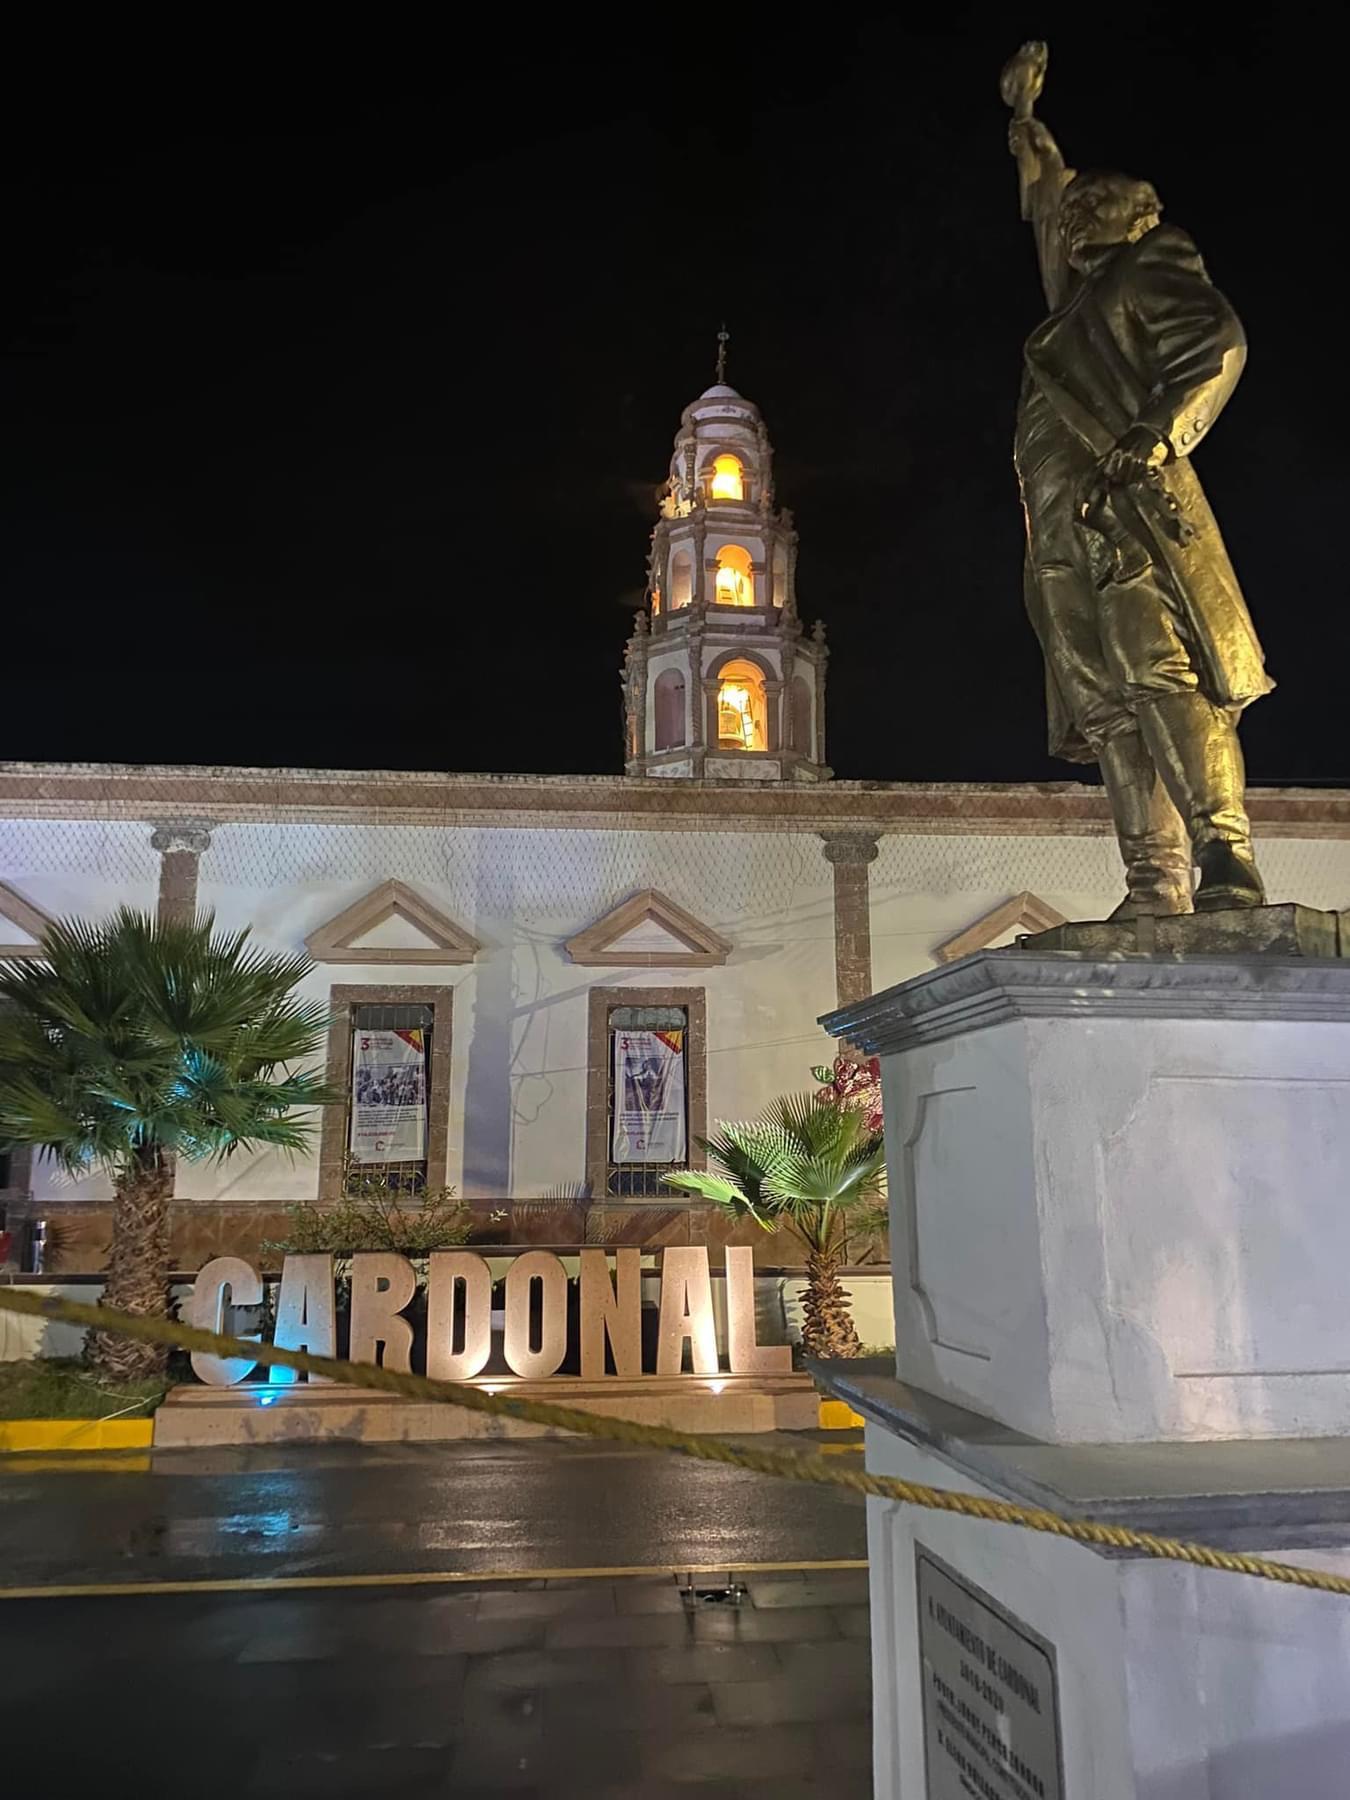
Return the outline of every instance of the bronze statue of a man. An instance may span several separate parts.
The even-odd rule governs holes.
[[[1212,284],[1190,236],[1162,222],[1159,198],[1150,184],[1117,174],[1073,172],[1032,108],[1045,71],[1045,47],[1030,43],[1004,69],[1002,95],[1014,111],[1009,142],[1018,164],[1024,216],[1033,226],[1050,315],[1027,340],[1015,454],[1027,526],[1026,603],[1046,660],[1051,753],[1100,765],[1126,869],[1127,896],[1113,917],[1260,905],[1265,894],[1252,852],[1236,723],[1240,710],[1273,685],[1220,533],[1189,459],[1234,390],[1245,359],[1245,337],[1236,313]]]

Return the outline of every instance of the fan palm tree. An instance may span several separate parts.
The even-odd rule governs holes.
[[[717,1137],[702,1141],[717,1171],[682,1171],[665,1177],[666,1184],[716,1203],[738,1220],[749,1218],[768,1232],[787,1226],[803,1241],[807,1252],[807,1283],[804,1301],[803,1343],[810,1353],[824,1357],[856,1357],[861,1347],[838,1271],[844,1253],[848,1213],[879,1193],[884,1179],[883,1133],[871,1128],[868,1114],[810,1095],[781,1099],[764,1119],[747,1123],[719,1122]]]
[[[30,1146],[75,1177],[101,1169],[112,1179],[114,1203],[104,1304],[142,1316],[163,1316],[167,1310],[168,1220],[175,1160],[224,1159],[241,1149],[276,1148],[292,1153],[307,1147],[313,1122],[297,1112],[334,1099],[316,1075],[291,1069],[313,1057],[324,1041],[327,1007],[297,999],[293,991],[312,966],[304,956],[274,955],[248,946],[249,931],[216,935],[210,913],[189,921],[158,920],[123,907],[106,922],[62,921],[46,930],[38,959],[0,963],[0,1144]],[[111,1376],[128,1379],[157,1373],[166,1361],[163,1348],[97,1332],[89,1345],[94,1362]]]

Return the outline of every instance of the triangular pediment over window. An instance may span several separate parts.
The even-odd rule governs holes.
[[[305,949],[317,964],[424,964],[447,965],[471,963],[481,946],[462,927],[399,880],[386,881],[309,935]]]
[[[709,967],[725,963],[733,947],[726,939],[655,889],[640,891],[563,944],[572,963],[587,966],[621,966],[631,968]]]
[[[13,959],[33,958],[41,955],[40,938],[53,921],[47,914],[5,883],[0,882],[0,958]]]
[[[1066,923],[1064,915],[1029,891],[1023,891],[979,918],[961,932],[938,946],[932,953],[936,962],[948,963],[980,950],[1006,946],[1023,934],[1033,934]]]

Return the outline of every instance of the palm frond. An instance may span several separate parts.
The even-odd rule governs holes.
[[[11,1145],[54,1145],[84,1139],[88,1129],[78,1104],[78,1092],[69,1084],[47,1084],[28,1076],[21,1069],[9,1069],[0,1073],[0,1139]]]
[[[332,1016],[330,1008],[325,1002],[295,1002],[283,1008],[276,1007],[238,1029],[229,1050],[230,1059],[239,1067],[260,1070],[308,1060],[316,1055],[323,1047]]]
[[[812,1156],[828,1155],[849,1138],[852,1131],[852,1115],[819,1099],[815,1094],[799,1094],[779,1099],[770,1114],[793,1136],[801,1153]]]
[[[752,1156],[744,1151],[730,1138],[724,1125],[714,1138],[699,1140],[712,1162],[729,1178],[743,1188],[752,1201],[757,1200],[762,1183],[763,1172]]]
[[[722,1123],[722,1135],[755,1170],[761,1188],[768,1185],[774,1172],[785,1160],[801,1152],[792,1134],[773,1120]]]
[[[878,1148],[826,1159],[797,1158],[785,1163],[766,1185],[770,1196],[782,1201],[821,1208],[844,1207],[854,1203],[876,1179],[884,1164],[884,1149]]]
[[[707,1171],[686,1170],[673,1172],[663,1176],[663,1184],[677,1190],[692,1193],[723,1208],[736,1218],[750,1218],[765,1229],[772,1229],[772,1223],[764,1217],[754,1200],[734,1182]]]
[[[836,1251],[847,1213],[881,1190],[884,1184],[884,1143],[881,1133],[870,1131],[864,1113],[809,1094],[783,1097],[758,1121],[720,1121],[715,1135],[703,1143],[720,1174],[689,1171],[666,1177],[666,1184],[714,1200],[740,1217],[751,1216],[768,1230],[787,1224],[815,1251]]]
[[[41,957],[0,966],[0,1066],[0,1141],[30,1145],[73,1169],[101,1165],[114,1172],[156,1147],[190,1158],[228,1155],[240,1148],[304,1149],[313,1130],[312,1110],[338,1099],[306,1065],[322,1050],[329,1008],[294,991],[311,966],[306,958],[269,952],[252,944],[247,930],[217,934],[210,912],[189,921],[164,920],[124,907],[105,921],[61,920],[44,932]]]

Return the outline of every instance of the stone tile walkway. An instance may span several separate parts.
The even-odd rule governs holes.
[[[746,1577],[749,1594],[740,1605],[701,1602],[692,1611],[671,1576],[265,1594],[10,1602],[0,1612],[0,1653],[5,1658],[3,1760],[10,1779],[58,1772],[71,1790],[87,1776],[91,1792],[252,1796],[290,1800],[512,1795],[535,1800],[794,1800],[807,1794],[845,1800],[871,1795],[870,1683],[866,1571],[786,1572]]]

